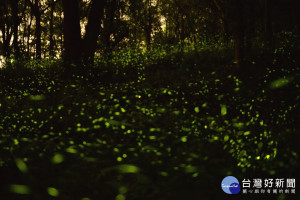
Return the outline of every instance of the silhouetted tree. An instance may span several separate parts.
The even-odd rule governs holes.
[[[10,14],[9,13],[9,2],[7,1],[0,1],[0,7],[1,11],[0,20],[0,26],[2,38],[2,42],[0,44],[1,49],[1,53],[4,57],[9,58],[11,54],[11,49],[10,44],[13,33],[12,28],[13,30],[13,21]]]
[[[86,32],[83,41],[83,61],[86,62],[93,62],[96,49],[97,45],[97,41],[99,36],[101,25],[101,21],[103,17],[104,8],[105,4],[105,0],[92,0],[91,3],[91,7],[90,12],[88,18],[88,22],[86,28]]]
[[[79,17],[79,8],[78,6],[79,0],[62,0],[62,3],[64,15],[64,32],[63,30],[64,36],[64,63],[67,68],[70,68],[72,64],[78,64],[80,63],[81,51],[81,33]]]
[[[35,31],[35,37],[36,53],[35,51],[36,57],[37,59],[41,59],[42,51],[42,41],[41,43],[42,37],[42,31],[41,18],[43,11],[40,10],[40,4],[39,0],[33,0],[35,1],[27,0],[31,8],[31,12],[32,12],[35,18],[35,26],[36,24]]]
[[[20,58],[20,54],[19,41],[18,43],[19,37],[19,33],[18,29],[20,22],[18,14],[19,10],[18,11],[18,6],[19,0],[11,0],[12,17],[13,21],[13,41],[14,55],[15,59],[19,59]]]

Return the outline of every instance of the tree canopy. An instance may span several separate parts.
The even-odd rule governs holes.
[[[253,39],[259,37],[269,41],[274,33],[282,30],[299,32],[298,2],[294,0],[285,1],[281,0],[269,2],[269,0],[249,1],[232,0],[228,1],[220,0],[185,0],[181,1],[173,0],[103,0],[99,1],[87,0],[77,0],[73,1],[61,0],[1,0],[0,39],[0,54],[7,59],[60,58],[74,62],[93,59],[95,53],[122,46],[143,45],[150,49],[152,44],[184,41],[188,40],[192,41],[200,37],[213,37],[217,36],[227,42],[233,39],[236,45],[236,59],[238,63],[243,61],[245,44],[249,45]]]

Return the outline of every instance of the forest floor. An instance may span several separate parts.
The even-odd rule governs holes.
[[[0,70],[0,200],[34,199],[91,200],[97,199],[134,200],[228,199],[220,186],[223,178],[229,175],[237,177],[241,183],[242,179],[263,178],[299,178],[300,169],[299,128],[300,77],[299,58],[294,51],[276,51],[270,55],[259,52],[248,57],[246,67],[238,74],[234,74],[234,64],[228,49],[215,49],[171,54],[160,50],[150,53],[123,51],[97,60],[96,65],[75,74],[71,80],[66,81],[59,79],[60,68],[59,61],[45,61],[17,64]],[[300,190],[295,194],[235,195],[236,199],[275,199],[279,200],[299,198]]]

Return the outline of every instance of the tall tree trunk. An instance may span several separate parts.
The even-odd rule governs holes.
[[[111,43],[110,40],[110,36],[113,31],[113,23],[115,15],[116,7],[116,0],[111,0],[106,4],[105,9],[105,14],[104,25],[103,34],[101,35],[103,46],[104,44],[105,49],[109,49]]]
[[[26,54],[25,55],[26,43],[27,27],[28,29],[27,22],[32,19],[26,20],[21,21],[23,20],[21,19],[25,19],[27,7],[29,2],[25,1],[23,7],[22,14],[20,18],[21,20],[20,19],[20,24],[22,23],[23,30],[20,34],[19,32],[19,38],[21,38],[19,42],[21,54],[21,56],[25,58]]]
[[[24,53],[25,50],[24,49],[26,46],[26,41],[25,43],[26,39],[27,28],[27,24],[25,22],[24,24],[23,28],[24,26],[22,37],[22,43],[23,51],[22,49],[23,55],[24,56],[25,56]]]
[[[42,50],[41,49],[41,16],[39,12],[37,12],[35,16],[36,20],[36,27],[35,31],[36,43],[36,57],[37,59],[41,59]]]
[[[2,34],[2,40],[3,40],[2,44],[1,53],[5,58],[9,58],[11,53],[10,43],[12,35],[12,31],[10,31],[11,27],[11,25],[7,22],[8,14],[8,7],[7,2],[1,2],[2,11],[0,18],[0,26]]]
[[[54,15],[54,11],[55,7],[54,0],[52,0],[51,3],[50,14],[49,35],[49,53],[50,57],[54,57],[55,56],[54,53],[54,43],[53,34],[54,30],[53,23]]]
[[[59,37],[59,42],[60,48],[58,49],[61,49],[61,53],[60,51],[61,56],[63,55],[64,47],[64,37],[62,33]],[[59,20],[60,24],[63,24],[64,19],[63,18],[63,11],[60,11],[59,16]],[[60,32],[63,33],[64,31],[64,27],[62,26],[60,26]]]
[[[86,33],[84,37],[83,44],[83,61],[86,63],[92,63],[94,59],[94,55],[96,50],[98,37],[100,32],[101,25],[101,21],[103,17],[105,2],[105,0],[92,0],[91,9],[88,18],[88,23],[86,27]]]
[[[150,47],[151,42],[152,26],[152,20],[153,22],[152,15],[152,9],[151,11],[152,7],[151,0],[148,1],[147,9],[148,7],[147,14],[147,20],[145,28],[146,40],[146,44],[148,50]]]
[[[3,19],[2,17],[4,16],[0,16],[0,29],[2,38],[2,42],[0,42],[0,55],[4,55],[4,49],[5,33],[5,24]],[[3,6],[0,4],[1,5],[0,9],[2,9],[1,7]]]
[[[34,0],[34,3],[29,0],[27,0],[31,8],[31,10],[35,18],[36,25],[35,30],[35,47],[36,53],[35,51],[35,56],[37,59],[41,59],[42,50],[41,45],[41,33],[42,29],[41,24],[41,14],[42,14],[39,8],[39,0]]]
[[[30,18],[29,25],[28,25],[27,40],[27,57],[30,58],[31,57],[30,44],[31,29],[33,17],[31,13]]]
[[[11,32],[9,27],[6,27],[6,30],[5,28],[3,33],[2,31],[3,37],[3,47],[4,57],[9,58],[10,58],[11,53],[11,49],[10,44],[12,36],[12,32]]]
[[[18,39],[19,39],[18,30],[18,29],[20,22],[18,14],[18,0],[11,0],[12,15],[13,21],[13,41],[14,55],[15,59],[19,59],[20,57],[20,51]]]
[[[41,28],[42,30],[41,25],[41,13],[39,9],[39,0],[35,0],[35,4],[33,6],[33,11],[36,21],[35,35],[36,43],[36,57],[37,59],[41,59],[41,53],[42,55],[41,48]]]
[[[81,31],[80,27],[79,10],[78,5],[79,7],[79,0],[63,0],[62,3],[64,15],[64,31],[63,29],[64,37],[64,64],[68,72],[71,68],[72,64],[78,65],[80,63],[81,51]]]
[[[11,53],[10,42],[11,41],[12,33],[7,30],[6,29],[6,33],[2,33],[3,35],[3,54],[5,58],[10,58]]]

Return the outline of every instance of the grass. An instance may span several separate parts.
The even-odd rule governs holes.
[[[291,54],[296,51],[281,44],[282,48],[274,53],[268,59],[258,52],[249,56],[246,76],[237,75],[231,70],[234,68],[230,48],[214,46],[204,47],[196,50],[188,47],[181,52],[177,47],[157,47],[148,52],[137,49],[115,51],[110,55],[98,57],[94,65],[88,69],[82,68],[85,74],[74,74],[73,79],[68,81],[60,80],[59,75],[62,68],[60,62],[50,60],[22,62],[0,70],[0,145],[0,171],[3,197],[9,199],[102,199],[130,200],[139,199],[219,199],[226,198],[219,187],[222,179],[229,174],[241,179],[258,175],[262,178],[275,177],[299,177],[299,150],[298,146],[300,82],[299,59]],[[280,194],[279,199],[291,198]]]

